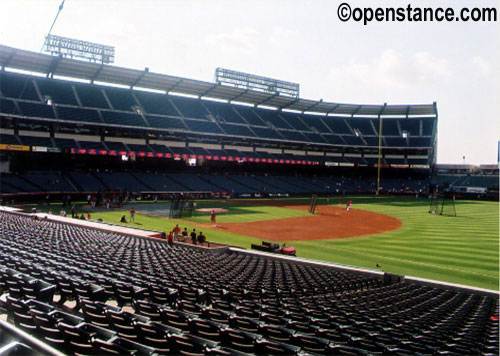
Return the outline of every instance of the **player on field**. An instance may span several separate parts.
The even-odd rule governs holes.
[[[216,215],[215,210],[212,210],[211,213],[211,221],[213,226],[216,226]]]

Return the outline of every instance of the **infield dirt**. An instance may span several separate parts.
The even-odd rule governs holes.
[[[333,206],[317,206],[316,214],[308,216],[242,223],[222,223],[214,227],[208,224],[196,224],[208,229],[219,229],[233,233],[267,240],[280,241],[323,240],[328,239],[345,238],[376,234],[393,230],[402,226],[402,222],[396,218],[386,215],[363,210],[353,209],[347,212],[345,208]],[[293,209],[308,210],[309,205],[279,205],[280,207]]]

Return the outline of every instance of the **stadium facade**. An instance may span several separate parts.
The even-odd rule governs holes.
[[[17,212],[0,206],[0,311],[7,315],[7,322],[0,320],[4,352],[11,354],[201,354],[224,355],[259,354],[498,354],[498,292],[454,286],[359,269],[226,247],[217,253],[105,228],[90,226],[93,222]],[[393,193],[425,193],[436,160],[437,105],[350,105],[295,98],[159,74],[56,57],[0,46],[0,120],[1,194],[7,200],[63,194],[82,195],[112,189],[143,193],[201,192],[211,194],[256,195],[373,192],[376,188],[374,171],[383,166],[383,190]],[[452,176],[455,168],[451,167],[441,175]]]
[[[223,166],[237,171],[268,172],[312,172],[321,176],[328,175],[347,176],[354,166],[362,175],[374,177],[372,169],[379,165],[391,173],[386,174],[385,191],[422,191],[422,182],[396,183],[391,178],[427,179],[436,157],[437,124],[438,116],[436,103],[424,105],[364,105],[342,104],[298,98],[153,73],[146,69],[142,71],[52,56],[0,46],[0,109],[2,133],[1,139],[4,167],[8,164],[8,170],[24,174],[27,166],[34,170],[64,171],[64,167],[74,170],[79,160],[92,169],[102,170],[97,161],[116,171],[131,168],[118,164],[119,160],[141,162],[140,170],[156,171],[158,166],[179,168],[178,160],[200,166]],[[229,191],[235,194],[253,194],[273,191],[280,193],[334,193],[336,181],[314,182],[307,178],[305,183],[295,182],[290,189],[282,189],[279,182],[253,190],[255,182],[235,177],[226,188],[219,178],[197,187],[186,185],[178,187],[144,181],[135,177],[118,178],[120,188],[136,191],[192,190]],[[23,176],[21,180],[4,176],[3,193],[64,190],[70,192],[106,189],[106,182],[85,188],[80,178],[69,175],[55,176],[47,171],[42,179],[52,183],[47,186],[32,176]],[[367,184],[354,181],[346,190],[367,192],[375,190],[373,181]],[[78,156],[78,160],[66,159],[68,155]],[[52,162],[65,162],[58,168]],[[29,160],[40,163],[41,167],[33,163],[25,164]],[[166,177],[177,182],[179,177]]]

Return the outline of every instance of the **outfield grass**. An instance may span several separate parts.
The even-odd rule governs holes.
[[[376,268],[377,262],[383,271],[497,290],[499,281],[499,202],[456,201],[457,217],[432,215],[427,212],[429,205],[427,199],[374,197],[342,197],[344,201],[352,198],[355,209],[362,209],[381,213],[396,217],[402,221],[403,226],[396,230],[371,236],[330,240],[298,241],[287,243],[296,247],[298,256],[314,259],[370,268]],[[217,222],[246,222],[303,216],[309,213],[299,210],[276,207],[250,205],[243,201],[235,204],[229,204],[222,202],[207,201],[199,202],[197,206],[212,208],[218,207],[229,209],[228,213],[217,215]],[[193,229],[192,223],[209,223],[209,214],[198,214],[187,220],[170,220],[137,214],[135,226],[164,231],[170,231],[177,223],[182,228]],[[258,239],[217,230],[204,231],[209,240],[248,248],[253,243],[261,243]],[[93,218],[102,217],[104,221],[117,223],[124,211],[100,211],[93,214]],[[309,199],[289,201],[307,204]],[[53,210],[59,212],[60,206],[52,206]],[[327,204],[323,198],[319,204]],[[334,198],[333,205],[338,202]]]

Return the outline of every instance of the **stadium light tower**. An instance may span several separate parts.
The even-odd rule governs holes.
[[[49,34],[46,36],[44,44],[44,51],[53,55],[57,55],[65,57],[86,59],[92,62],[107,64],[114,62],[115,54],[115,48],[112,46],[108,46],[96,43]]]
[[[276,95],[280,95],[295,98],[299,98],[299,94],[300,88],[299,84],[246,73],[236,71],[222,68],[216,68],[215,77],[216,83],[230,86],[258,91]]]

